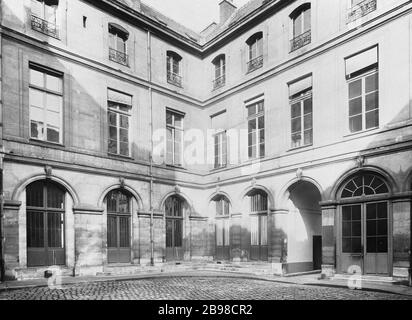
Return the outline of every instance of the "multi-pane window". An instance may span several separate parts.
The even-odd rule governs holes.
[[[110,60],[127,66],[129,64],[127,52],[127,40],[129,35],[128,32],[119,26],[113,24],[109,24],[109,58]]]
[[[176,53],[168,50],[167,55],[167,81],[172,84],[178,86],[182,86],[181,67],[181,65],[182,57]]]
[[[312,77],[310,76],[289,85],[290,94],[291,114],[291,134],[292,148],[296,148],[313,144],[313,118],[312,95]]]
[[[251,72],[263,66],[263,33],[259,32],[249,38],[246,43],[247,43],[248,47],[248,56],[249,58],[247,70],[249,72]]]
[[[378,47],[373,47],[355,55],[351,56],[345,60],[346,76],[348,83],[349,125],[349,131],[352,133],[379,127],[379,84],[378,61]]]
[[[362,75],[354,79],[349,81],[348,85],[349,89],[349,124],[350,132],[353,133],[374,128],[379,127],[379,87],[378,70],[373,71]]]
[[[131,116],[132,100],[131,96],[112,90],[108,90],[108,119],[109,131],[108,152],[111,154],[126,156],[130,156],[130,145],[129,141],[130,121]]]
[[[362,207],[359,205],[354,205],[352,206],[344,206],[342,209],[342,251],[345,253],[362,253],[362,222],[361,213]]]
[[[264,101],[259,101],[261,102],[254,103],[247,106],[248,114],[248,155],[249,159],[253,159],[260,158],[265,156],[265,124],[264,105]]]
[[[267,195],[265,192],[258,190],[249,196],[250,200],[250,210],[251,218],[250,216],[251,228],[251,246],[266,246],[268,242],[267,239],[267,220],[268,202]]]
[[[48,35],[56,38],[58,37],[58,33],[56,25],[56,9],[57,11],[59,0],[31,0],[31,25],[34,30],[44,33]]]
[[[226,167],[227,163],[227,135],[226,131],[225,131],[217,133],[214,137],[214,166],[216,169]]]
[[[225,81],[226,81],[225,77],[226,73],[226,68],[225,55],[221,55],[219,56],[213,60],[214,70],[215,68],[215,75],[213,83],[213,88],[216,89],[221,87],[225,85]]]
[[[30,86],[29,90],[30,110],[30,138],[55,143],[62,143],[62,116],[63,94],[63,84],[62,75],[49,70],[43,69],[33,65],[30,65]]]
[[[216,209],[216,245],[219,247],[229,246],[230,242],[230,230],[229,209],[230,205],[228,200],[225,196],[221,196],[215,199]]]
[[[166,110],[166,129],[167,133],[166,146],[166,162],[171,165],[182,166],[182,159],[183,131],[183,123],[184,115],[170,110]]]
[[[304,4],[293,12],[291,15],[291,17],[293,24],[293,37],[291,43],[291,52],[306,45],[311,42],[311,8],[310,4]]]

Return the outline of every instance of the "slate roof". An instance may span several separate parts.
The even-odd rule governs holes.
[[[157,22],[167,27],[181,35],[198,43],[203,44],[217,36],[227,29],[267,3],[275,1],[276,0],[250,0],[248,3],[237,9],[225,23],[221,25],[217,24],[214,30],[207,30],[209,31],[204,33],[202,32],[198,33],[186,27],[163,14],[143,2],[141,4],[141,9],[140,13]],[[124,0],[115,0],[125,5],[128,5]]]

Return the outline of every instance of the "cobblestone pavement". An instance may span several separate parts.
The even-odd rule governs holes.
[[[412,297],[385,293],[354,290],[343,288],[334,288],[287,284],[253,279],[233,278],[201,277],[170,277],[166,278],[158,278],[137,280],[82,283],[71,285],[65,285],[60,289],[51,289],[46,287],[22,289],[0,292],[0,300],[296,300],[408,300],[412,300]]]

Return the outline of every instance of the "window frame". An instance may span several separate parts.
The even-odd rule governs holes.
[[[131,145],[132,113],[131,111],[133,107],[133,101],[131,105],[123,104],[117,101],[110,100],[108,95],[107,100],[107,110],[108,142],[108,154],[110,155],[131,158]],[[125,155],[121,153],[121,144],[125,142],[120,142],[120,130],[125,128],[121,128],[121,116],[126,116],[128,120],[128,127],[127,129],[128,133],[127,138],[128,136],[128,140],[127,147],[128,153],[129,154]],[[111,152],[110,147],[110,141],[115,141],[114,139],[111,139],[110,130],[111,126],[116,128],[116,143],[117,148],[116,153]],[[116,114],[116,126],[112,125],[110,122],[110,113]],[[120,110],[121,105],[129,110],[128,112]],[[123,93],[122,94],[130,96],[132,101],[132,96],[127,94]],[[116,105],[116,108],[112,107],[112,105]]]
[[[313,117],[314,113],[313,106],[313,90],[314,89],[310,88],[290,98],[289,105],[290,103],[291,121],[291,150],[298,149],[308,147],[313,145],[314,137],[314,132]],[[301,124],[300,135],[302,143],[298,146],[294,146],[293,142],[293,138],[294,134],[298,133],[299,131],[293,132],[293,120],[301,117]],[[300,103],[300,112],[299,117],[293,117],[292,107],[297,104]],[[311,124],[310,129],[306,129],[305,124],[305,116],[311,114]],[[305,102],[310,99],[311,101],[311,112],[305,114]],[[311,130],[311,136],[310,143],[305,143],[305,132]]]
[[[226,55],[222,54],[218,56],[212,61],[212,63],[214,67],[214,72],[213,89],[217,89],[224,86],[226,82]]]
[[[29,63],[29,136],[31,140],[58,145],[63,145],[64,137],[64,120],[63,122],[64,114],[64,74],[44,67]],[[60,121],[58,130],[59,134],[59,142],[47,140],[47,130],[48,126],[47,119],[47,96],[51,95],[55,97],[59,97],[61,102],[59,108],[59,115]],[[42,108],[43,116],[43,138],[36,137],[32,136],[32,107],[40,108],[37,106],[32,106],[32,102],[30,98],[30,94],[32,90],[34,90],[43,93],[43,104]],[[52,90],[47,88],[47,76],[53,77],[59,79],[61,88],[60,92]],[[31,70],[42,73],[43,77],[43,86],[41,87],[37,85],[32,83]]]
[[[246,103],[247,116],[248,138],[248,144],[247,142],[248,150],[248,159],[253,160],[265,158],[266,154],[266,137],[265,133],[266,129],[265,104],[264,98],[251,102]],[[250,145],[249,137],[253,132],[250,131],[250,124],[253,120],[255,123],[255,128],[256,136],[254,144]],[[256,111],[253,115],[249,115],[249,108],[254,106],[256,107]],[[262,156],[261,151],[261,147],[262,143],[260,143],[261,134],[260,134],[263,129],[263,154]],[[263,116],[263,128],[259,128],[259,121]],[[256,148],[256,156],[253,157],[253,149],[254,145]],[[258,108],[261,103],[263,110],[260,111]],[[252,154],[249,152],[252,147]]]
[[[182,72],[182,63],[183,59],[180,55],[173,51],[167,51],[166,58],[166,62],[167,82],[169,83],[179,87],[182,87],[182,79],[183,81]],[[177,69],[177,74],[175,71],[175,66]]]
[[[379,66],[373,66],[373,67],[362,70],[356,73],[356,75],[347,79],[348,96],[347,109],[348,115],[347,113],[349,123],[348,124],[348,134],[351,135],[358,134],[369,131],[379,129],[381,125],[381,121],[380,94],[380,89]],[[359,98],[360,97],[362,98],[362,112],[355,115],[350,115],[350,103],[351,101]],[[362,85],[361,96],[351,97],[350,96],[350,84],[358,81],[361,80]],[[377,92],[377,106],[373,109],[366,111],[366,96]],[[374,74],[377,78],[377,89],[373,91],[366,93],[366,79]],[[367,122],[366,117],[367,113],[371,113],[373,112],[377,112],[377,121],[378,125],[373,127],[367,128]],[[359,116],[360,114],[362,117],[362,126],[361,130],[356,131],[352,131],[351,126],[351,119]]]
[[[213,137],[214,141],[214,169],[222,169],[227,167],[228,163],[228,142],[227,131],[225,130],[221,130],[217,132],[216,132]],[[218,151],[216,154],[216,150]]]
[[[166,108],[166,131],[171,129],[172,137],[172,149],[171,147],[172,153],[172,160],[170,163],[168,156],[168,145],[167,132],[166,135],[166,164],[172,166],[183,167],[183,156],[184,134],[184,122],[185,114],[171,109]],[[176,153],[176,131],[181,132],[180,147],[181,145],[179,157],[180,163],[177,163],[176,158],[177,154]],[[181,127],[176,126],[176,116],[181,117]],[[172,125],[167,123],[168,112],[171,116],[172,120]]]

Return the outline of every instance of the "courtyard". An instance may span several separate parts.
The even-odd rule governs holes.
[[[52,289],[46,286],[40,287],[6,290],[0,291],[0,300],[412,300],[412,296],[372,291],[354,290],[343,288],[286,283],[246,277],[193,276],[189,277],[175,276],[170,276],[118,281],[114,280],[95,282],[86,282],[62,285],[60,289]]]

